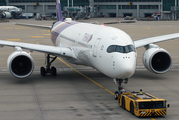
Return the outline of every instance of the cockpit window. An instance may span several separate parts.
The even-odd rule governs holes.
[[[130,50],[129,46],[125,46],[124,49],[125,47],[125,51],[126,53],[130,52],[129,48]]]
[[[135,49],[133,45],[121,46],[116,45],[112,45],[108,47],[107,50],[108,53],[117,52],[124,53],[135,52]]]
[[[123,47],[121,46],[116,46],[116,52],[120,52],[123,53],[124,51]]]

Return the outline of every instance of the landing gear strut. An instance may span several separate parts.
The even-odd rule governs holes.
[[[42,76],[44,76],[48,73],[51,73],[51,75],[56,76],[56,68],[52,66],[50,69],[50,67],[52,62],[54,62],[57,57],[58,56],[52,57],[51,58],[49,53],[46,58],[47,61],[46,62],[47,66],[45,67],[47,68],[41,67],[40,71]],[[49,60],[52,59],[51,61]]]
[[[119,95],[122,93],[120,93],[123,88],[121,85],[123,81],[123,79],[114,79],[114,81],[117,85],[118,83],[118,91],[115,91],[114,96],[115,100],[117,100]],[[128,79],[126,79],[128,78],[124,79],[124,83],[127,84],[128,83]]]

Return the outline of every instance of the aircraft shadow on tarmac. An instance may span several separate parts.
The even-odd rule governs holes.
[[[85,77],[74,71],[68,71],[62,72],[64,71],[58,71],[58,72],[57,76],[52,76],[49,74],[48,73],[45,77],[41,76],[39,72],[34,72],[30,77],[23,79],[14,78],[13,76],[8,75],[3,79],[7,79],[11,84],[28,84],[32,82],[50,82],[54,82],[69,81],[73,80],[73,82],[80,82],[84,81]],[[151,73],[148,71],[136,71],[135,74],[129,79],[137,79],[154,80],[163,80],[171,78],[169,77],[171,76],[167,75],[169,73],[163,74],[159,74],[161,75]],[[112,79],[108,77],[97,71],[79,71],[83,74],[89,78],[95,81],[96,82],[101,82],[103,80],[110,80],[108,81],[112,82]]]
[[[168,76],[168,73],[162,74],[155,74],[148,71],[136,71],[135,74],[130,78],[137,79],[144,79],[148,80],[146,79],[151,80],[160,80],[169,79],[170,76]]]
[[[63,71],[58,71],[57,76],[53,76],[50,74],[45,75],[47,76],[41,76],[39,72],[35,72],[30,76],[29,77],[24,79],[14,78],[13,76],[7,75],[7,76],[5,75],[4,79],[13,84],[27,84],[33,82],[49,82],[47,81],[52,82],[69,81],[73,80],[73,82],[81,82],[85,80],[83,79],[88,79],[78,73],[74,71],[69,71],[61,72]],[[99,72],[95,71],[79,71],[87,77],[96,81],[97,82],[102,80],[103,79],[108,79],[112,81],[112,79],[106,76]]]

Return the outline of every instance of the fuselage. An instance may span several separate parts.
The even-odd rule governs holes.
[[[54,45],[58,47],[67,47],[71,49],[73,51],[74,57],[73,59],[66,59],[70,62],[74,64],[88,65],[96,69],[106,75],[112,78],[123,79],[129,78],[130,77],[134,74],[136,67],[136,61],[137,55],[134,44],[132,40],[129,35],[128,35],[123,31],[116,28],[109,27],[102,25],[97,25],[72,21],[68,21],[64,22],[60,21],[53,24],[51,31],[51,39]]]
[[[5,11],[11,12],[12,11],[21,12],[22,10],[14,6],[0,6],[0,10]]]

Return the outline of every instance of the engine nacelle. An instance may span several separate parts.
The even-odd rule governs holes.
[[[34,69],[34,61],[32,57],[27,52],[23,51],[16,51],[11,54],[10,55],[8,58],[7,63],[8,68],[11,74],[18,78],[25,78],[31,75]]]
[[[167,72],[170,68],[171,67],[172,61],[170,54],[165,50],[161,48],[157,47],[158,48],[149,48],[148,51],[147,49],[143,55],[143,63],[146,68],[150,71],[155,73],[160,74]]]
[[[2,14],[2,18],[10,18],[11,17],[11,13],[9,12],[5,12]]]

